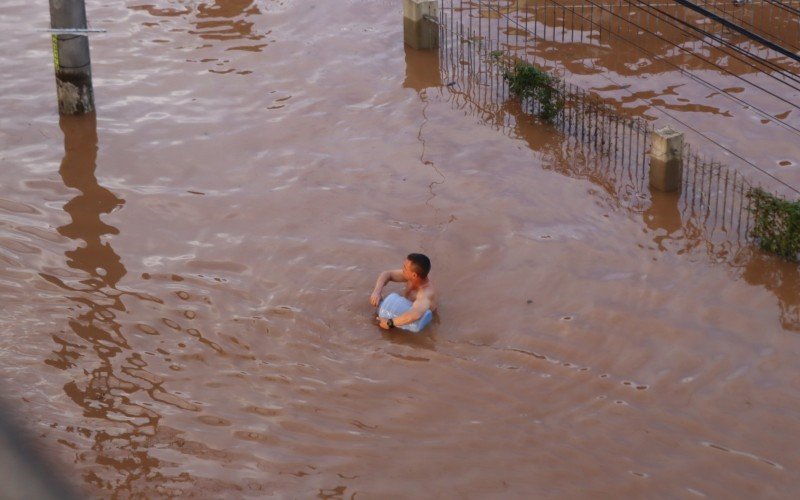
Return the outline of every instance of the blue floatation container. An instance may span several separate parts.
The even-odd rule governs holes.
[[[378,316],[383,319],[393,319],[411,309],[413,303],[407,299],[395,293],[391,293],[379,304]],[[422,330],[432,319],[433,315],[430,310],[426,310],[422,317],[418,320],[412,323],[403,325],[399,325],[396,327],[402,329],[416,333]]]

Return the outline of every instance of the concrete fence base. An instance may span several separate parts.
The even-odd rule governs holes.
[[[438,49],[439,45],[439,24],[431,19],[438,19],[438,2],[435,0],[403,0],[404,22],[404,42],[415,49]]]
[[[668,126],[652,132],[651,143],[651,151],[649,165],[650,186],[660,191],[669,192],[679,190],[681,186],[682,176],[682,169],[683,133],[673,130]]]

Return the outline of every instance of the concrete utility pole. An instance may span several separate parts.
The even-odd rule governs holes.
[[[54,32],[52,39],[54,61],[59,109],[59,114],[78,115],[94,111],[94,102],[88,37],[86,32],[87,24],[84,0],[49,0],[51,23],[51,27]]]

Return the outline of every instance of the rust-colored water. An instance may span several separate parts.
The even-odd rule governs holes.
[[[403,49],[400,5],[377,1],[306,2],[129,0],[88,6],[92,26],[109,30],[92,38],[97,117],[58,119],[47,34],[48,12],[42,5],[14,0],[0,6],[0,26],[13,35],[1,48],[7,76],[0,82],[2,169],[0,173],[0,368],[3,396],[36,437],[32,446],[59,461],[68,480],[93,497],[194,495],[198,497],[495,498],[656,497],[793,497],[798,491],[800,276],[796,267],[747,247],[723,258],[681,221],[671,198],[654,195],[641,210],[627,208],[589,180],[564,175],[557,134],[544,127],[521,123],[514,133],[504,133],[456,102],[430,71],[431,55]],[[430,254],[440,295],[440,320],[420,336],[382,333],[373,323],[368,297],[377,275],[412,250]]]

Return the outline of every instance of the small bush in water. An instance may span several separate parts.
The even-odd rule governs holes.
[[[564,98],[558,88],[559,79],[525,62],[516,62],[513,68],[504,71],[504,79],[508,82],[511,92],[521,99],[532,98],[540,104],[539,117],[551,122],[564,108]]]
[[[762,249],[775,253],[790,260],[797,261],[800,254],[800,201],[792,202],[782,199],[759,188],[754,188],[749,191],[748,195],[753,202],[753,210],[755,214],[755,221],[751,236],[755,237]]]

